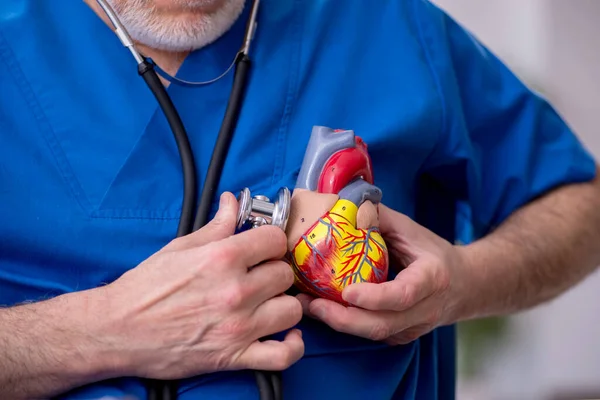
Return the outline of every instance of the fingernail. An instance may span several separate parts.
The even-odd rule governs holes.
[[[305,312],[308,310],[308,305],[310,304],[304,300],[300,298],[298,298],[298,300],[300,303],[302,307]]]
[[[229,202],[229,197],[227,193],[222,193],[220,197],[220,199],[219,208],[223,208],[227,206]]]
[[[342,292],[342,299],[349,303],[354,304],[358,301],[358,295],[355,290],[353,290],[349,288],[348,288]]]
[[[296,299],[304,306],[310,304],[310,300],[306,295],[302,294],[298,294],[297,296],[296,294]]]
[[[303,336],[303,334],[301,330],[298,329],[296,330],[298,334],[300,337],[301,339]]]
[[[318,318],[322,319],[325,318],[326,314],[326,310],[322,307],[318,307],[312,310],[311,309],[311,313]]]

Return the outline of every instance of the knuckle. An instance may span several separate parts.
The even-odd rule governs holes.
[[[402,290],[400,294],[400,304],[404,306],[405,307],[409,307],[413,305],[416,301],[416,291],[414,286],[412,285],[405,285]]]
[[[283,348],[279,356],[274,358],[273,361],[273,369],[278,370],[283,370],[287,369],[290,365],[289,361],[290,357],[290,350],[286,347]]]
[[[235,310],[240,308],[244,305],[246,297],[246,291],[245,286],[240,283],[235,283],[228,288],[223,291],[223,304],[227,310]]]
[[[222,221],[224,220],[220,218],[214,218],[204,227],[200,229],[207,232],[217,232],[222,229],[223,229],[226,221]]]
[[[237,258],[236,248],[222,242],[219,246],[213,246],[210,252],[209,256],[212,263],[222,266],[228,266],[234,263]]]
[[[282,350],[280,356],[276,359],[276,363],[275,368],[278,370],[284,370],[288,368],[295,362],[296,356],[294,351],[290,346],[285,346]]]
[[[232,231],[235,227],[236,222],[235,215],[233,219],[231,214],[226,216],[221,216],[220,218],[216,218],[211,221],[207,227],[212,231],[220,232],[227,231]]]
[[[390,337],[392,334],[391,330],[388,324],[384,322],[381,322],[374,325],[373,326],[368,336],[370,340],[377,341],[382,341]]]

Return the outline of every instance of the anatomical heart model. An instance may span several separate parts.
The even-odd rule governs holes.
[[[382,191],[373,185],[373,176],[371,160],[367,151],[367,145],[352,131],[333,130],[325,127],[315,127],[312,132],[292,197],[291,210],[286,230],[288,238],[288,260],[295,272],[297,288],[305,293],[345,304],[340,293],[347,285],[364,282],[382,283],[387,279],[389,259],[386,245],[379,231],[378,205],[382,197]]]

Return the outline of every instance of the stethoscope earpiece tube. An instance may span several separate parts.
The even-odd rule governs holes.
[[[171,99],[155,71],[152,64],[148,61],[144,61],[138,65],[138,72],[154,95],[166,118],[174,135],[181,159],[184,179],[184,193],[183,197],[182,210],[177,231],[177,238],[191,233],[195,206],[196,202],[197,184],[197,178],[193,154],[185,128],[181,119]]]
[[[193,232],[207,224],[215,195],[226,158],[233,136],[243,102],[245,89],[250,65],[250,59],[246,54],[240,53],[235,69],[234,80],[229,99],[223,120],[215,145],[206,177],[204,182],[200,202],[196,214],[193,226]]]

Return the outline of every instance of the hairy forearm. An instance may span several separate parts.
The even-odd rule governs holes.
[[[0,309],[0,398],[20,399],[47,398],[64,392],[81,385],[109,377],[109,373],[107,352],[102,345],[101,329],[97,329],[100,316],[94,314],[89,305],[90,300],[89,291],[57,297],[47,301],[8,308]]]
[[[511,313],[529,308],[554,298],[579,282],[595,270],[600,263],[600,179],[589,183],[572,185],[557,189],[518,210],[491,234],[480,240],[462,248],[469,270],[469,295],[460,318],[470,318]]]

